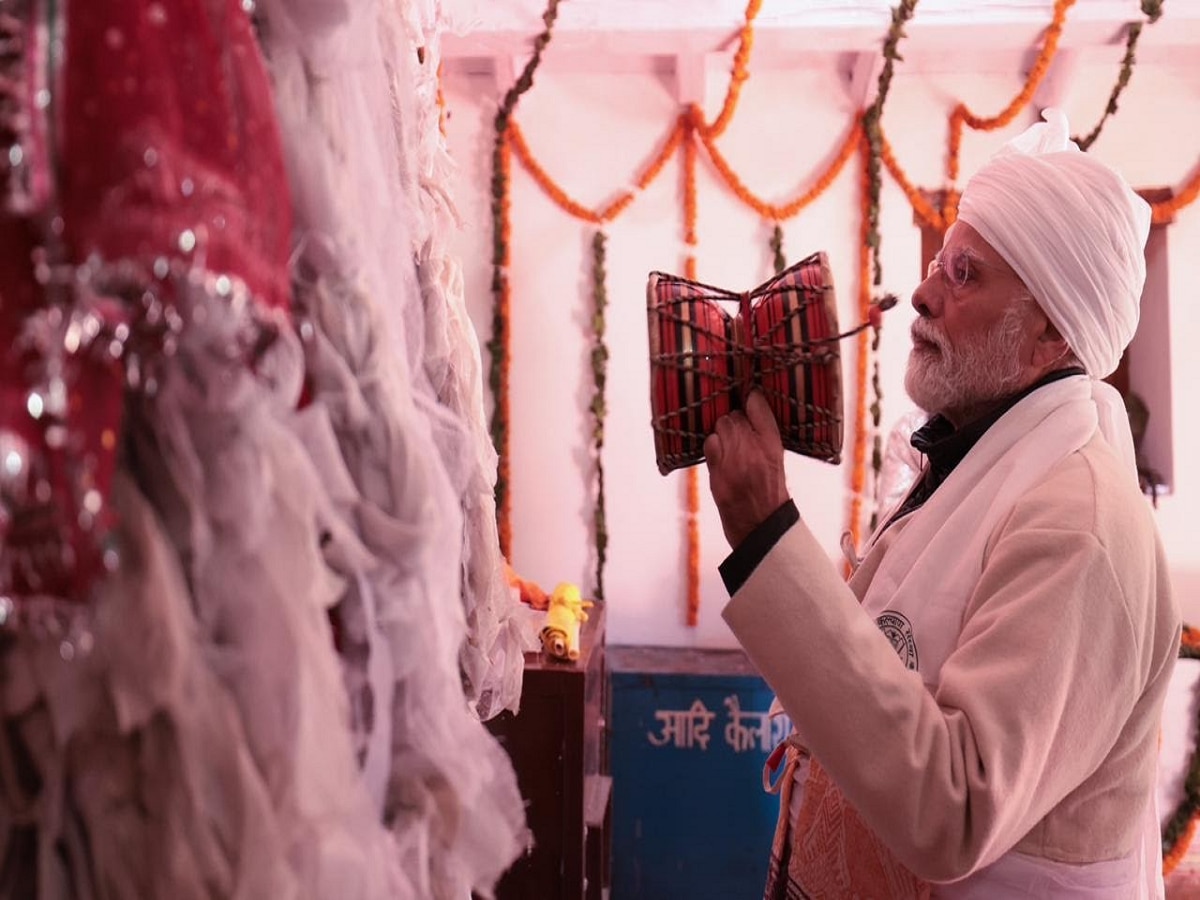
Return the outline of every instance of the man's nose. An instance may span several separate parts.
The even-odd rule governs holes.
[[[917,287],[913,293],[911,302],[915,311],[923,318],[935,317],[940,314],[942,302],[941,294],[940,273],[934,269]]]

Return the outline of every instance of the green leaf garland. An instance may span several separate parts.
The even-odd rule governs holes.
[[[1118,111],[1118,102],[1122,93],[1129,83],[1136,58],[1135,51],[1144,23],[1135,22],[1129,24],[1125,52],[1117,80],[1112,90],[1104,112],[1092,131],[1086,136],[1073,138],[1081,150],[1087,151],[1100,134],[1107,119]],[[1142,0],[1141,9],[1147,17],[1147,23],[1152,24],[1160,18],[1162,10],[1162,0]]]
[[[904,26],[914,15],[918,0],[903,0],[892,10],[891,21],[882,52],[884,62],[879,75],[876,96],[872,104],[863,115],[863,127],[868,147],[867,172],[867,218],[866,241],[872,252],[873,285],[877,287],[882,283],[881,238],[879,225],[882,178],[882,138],[881,123],[884,106],[890,88],[896,62],[903,59],[898,50],[899,43],[905,35]],[[871,346],[872,364],[871,384],[873,399],[869,409],[873,432],[871,462],[874,484],[877,492],[881,475],[883,456],[880,428],[882,419],[882,384],[880,372],[879,349],[883,319],[872,317],[873,334]],[[874,509],[870,521],[870,531],[875,529],[878,512]]]
[[[559,0],[549,0],[543,16],[544,30],[535,38],[533,53],[516,81],[507,91],[497,111],[494,121],[494,141],[492,158],[491,207],[493,231],[492,274],[491,289],[493,297],[492,334],[487,344],[490,360],[488,383],[493,395],[494,407],[490,427],[493,443],[500,456],[495,491],[502,549],[507,556],[511,551],[507,538],[509,527],[507,521],[509,505],[507,472],[508,440],[507,368],[510,355],[510,340],[507,296],[508,292],[509,228],[509,175],[505,161],[505,147],[509,122],[520,97],[532,87],[534,74],[541,61],[542,54],[549,42],[557,15]]]
[[[605,418],[607,410],[605,398],[609,353],[605,343],[607,298],[606,277],[606,236],[603,231],[597,231],[592,241],[592,273],[593,301],[591,362],[594,390],[590,408],[593,420],[592,434],[595,463],[595,488],[593,522],[596,557],[595,585],[594,598],[604,600],[604,571],[607,554],[608,536],[606,522],[605,483],[603,456]]]
[[[781,273],[786,267],[786,257],[783,250],[783,231],[780,223],[775,222],[770,239],[769,244],[773,257],[773,265],[775,274]]]

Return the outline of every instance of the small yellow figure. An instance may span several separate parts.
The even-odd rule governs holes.
[[[588,618],[585,608],[591,607],[594,603],[582,599],[579,588],[574,584],[563,582],[555,588],[550,598],[545,624],[540,633],[541,641],[546,652],[555,658],[574,661],[580,656],[580,625]]]

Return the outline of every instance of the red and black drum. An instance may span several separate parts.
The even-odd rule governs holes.
[[[740,294],[655,271],[649,276],[647,295],[650,359],[652,424],[658,468],[663,474],[704,461],[703,442],[721,416],[740,407],[751,390],[759,388],[776,416],[785,449],[832,463],[839,463],[843,437],[841,371],[836,300],[826,254],[818,252],[789,267],[751,292]]]

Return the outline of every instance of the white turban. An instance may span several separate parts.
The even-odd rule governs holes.
[[[1088,372],[1093,378],[1102,378],[1114,371],[1138,324],[1140,298],[1145,279],[1144,249],[1150,226],[1150,208],[1113,169],[1085,153],[1070,140],[1066,115],[1050,108],[1042,114],[1046,121],[1035,125],[1007,144],[969,180],[961,199],[958,217],[976,230],[1013,268]]]

